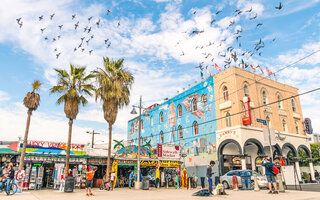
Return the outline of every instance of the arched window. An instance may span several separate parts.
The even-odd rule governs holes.
[[[164,122],[163,113],[164,112],[160,112],[160,123],[163,123]]]
[[[229,112],[226,112],[226,127],[231,127],[231,117]]]
[[[192,102],[192,110],[193,112],[197,110],[197,101],[195,98]]]
[[[282,109],[282,105],[281,96],[279,94],[277,95],[278,107],[280,109]]]
[[[161,144],[164,143],[164,134],[161,130],[160,135],[160,142]]]
[[[144,126],[143,120],[141,120],[141,130],[143,130]]]
[[[293,112],[296,112],[296,108],[294,100],[293,99],[291,100],[292,108]]]
[[[228,89],[226,85],[225,87],[224,85],[223,90],[224,101],[228,101],[229,100]]]
[[[178,129],[179,138],[182,139],[183,137],[183,133],[182,126],[179,126]]]
[[[132,133],[134,133],[134,123],[131,124]]]
[[[193,124],[193,129],[194,135],[198,135],[198,124],[196,120]]]
[[[245,84],[243,88],[244,90],[244,94],[245,96],[249,96],[249,92],[247,84]]]
[[[267,100],[267,96],[266,91],[263,91],[262,94],[262,99],[263,105],[266,105],[268,103]]]
[[[299,128],[298,121],[295,121],[295,123],[296,133],[299,134]]]
[[[286,132],[287,130],[286,126],[287,126],[285,118],[284,120],[283,118],[282,123],[283,131]]]
[[[179,103],[178,108],[178,117],[181,117],[182,115],[182,107]]]
[[[151,126],[153,126],[153,116],[151,116]]]

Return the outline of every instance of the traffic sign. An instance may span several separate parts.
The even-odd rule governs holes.
[[[267,125],[267,124],[266,120],[260,119],[256,119],[256,121],[265,125]]]

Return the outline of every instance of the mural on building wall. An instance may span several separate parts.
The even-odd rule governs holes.
[[[217,160],[216,134],[217,126],[215,119],[216,118],[214,92],[213,88],[214,86],[212,77],[211,78],[191,88],[161,104],[148,110],[149,118],[142,116],[141,119],[143,122],[143,128],[141,131],[141,135],[144,144],[146,141],[150,141],[151,146],[154,147],[159,143],[161,143],[161,137],[163,137],[163,144],[171,144],[180,145],[181,149],[181,153],[186,153],[187,157],[185,158],[186,166],[194,166],[207,165],[210,160]],[[138,117],[128,121],[128,140],[133,144],[137,144],[138,131]],[[182,116],[178,116],[178,106],[182,105]],[[193,126],[196,122],[198,125],[198,130],[196,134]],[[163,122],[160,121],[160,114],[163,113]],[[194,100],[197,108],[195,111],[193,105]],[[180,125],[182,132],[179,132]]]

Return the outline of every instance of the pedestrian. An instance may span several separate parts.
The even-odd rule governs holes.
[[[4,190],[3,185],[6,181],[7,185],[7,189],[6,192],[8,196],[10,193],[10,184],[13,179],[14,179],[15,173],[14,169],[13,168],[10,164],[8,167],[8,176],[3,180],[2,181],[0,187],[2,190],[3,188]]]
[[[179,187],[179,178],[177,174],[175,174],[175,179],[174,177],[175,184],[175,188],[178,189]]]
[[[97,169],[97,168],[95,165],[90,171],[86,172],[86,182],[85,186],[86,196],[94,196],[92,192],[93,182],[93,178],[95,173]]]
[[[135,177],[134,172],[132,169],[131,172],[129,175],[129,189],[131,189],[134,178]]]
[[[160,169],[158,168],[156,168],[156,176],[155,174],[156,181],[155,179],[156,185],[155,183],[156,188],[160,188]]]
[[[3,176],[3,169],[1,165],[0,166],[0,180]]]
[[[314,173],[316,181],[318,184],[319,182],[319,173],[316,169]]]
[[[113,187],[115,179],[115,170],[113,170],[111,174],[110,181],[110,189],[113,190]]]
[[[212,176],[215,172],[216,174],[216,171],[212,172],[212,168],[215,164],[216,163],[212,160],[213,161],[210,161],[209,165],[208,165],[206,174],[208,181],[209,187],[209,191],[211,194],[213,190],[212,183]]]
[[[267,159],[263,158],[262,165],[263,166],[266,168],[265,172],[267,179],[269,188],[269,192],[267,193],[271,194],[273,193],[274,194],[278,194],[276,181],[275,179],[275,175],[273,169],[274,165],[271,161],[270,157],[265,158]],[[274,191],[272,191],[272,183],[274,187]]]
[[[163,169],[161,172],[161,186],[164,187],[165,185],[165,174]]]
[[[194,177],[194,188],[198,188],[197,187],[198,176],[196,174]]]

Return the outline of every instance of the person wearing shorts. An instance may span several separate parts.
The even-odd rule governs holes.
[[[268,183],[269,188],[269,192],[267,193],[272,194],[272,193],[274,194],[278,194],[276,180],[275,181],[275,176],[272,172],[272,171],[274,164],[272,163],[270,158],[268,157],[265,159],[263,159],[262,166],[266,167],[265,172]],[[274,191],[272,191],[272,183],[274,187]]]
[[[97,169],[98,168],[94,166],[90,171],[86,172],[86,181],[85,186],[86,196],[94,196],[92,192],[93,182],[93,178],[95,173]]]

